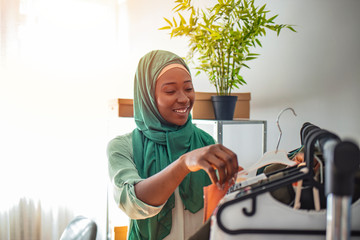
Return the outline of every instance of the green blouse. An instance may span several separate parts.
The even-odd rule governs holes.
[[[114,199],[119,208],[123,211],[132,219],[144,219],[155,215],[160,212],[164,204],[160,206],[152,206],[145,203],[138,199],[135,194],[134,187],[135,184],[143,180],[139,175],[134,162],[133,159],[132,132],[115,138],[108,143],[107,155],[108,153],[108,165],[109,175],[112,182],[113,188]]]

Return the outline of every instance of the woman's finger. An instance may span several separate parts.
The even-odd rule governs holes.
[[[236,174],[238,170],[238,163],[236,154],[222,145],[220,145],[220,147],[221,151],[219,151],[216,153],[217,157],[221,159],[225,162],[227,171],[227,181],[231,180]]]
[[[206,159],[211,166],[213,166],[213,168],[217,169],[219,177],[218,180],[220,185],[224,184],[228,177],[227,174],[228,171],[226,163],[222,160],[217,157],[216,155],[210,154]]]
[[[238,169],[238,161],[237,156],[234,152],[222,145],[221,144],[221,148],[226,152],[228,153],[226,154],[229,154],[232,159],[236,161],[232,161],[233,166],[234,170],[235,168],[237,173]]]
[[[220,151],[216,153],[216,158],[217,156],[219,166],[223,167],[225,176],[224,177],[223,181],[228,181],[232,178],[235,173],[233,167],[232,161],[233,161],[230,156],[226,153],[222,151]],[[226,169],[226,173],[225,171]]]
[[[203,161],[199,161],[199,163],[198,163],[201,169],[202,169],[207,173],[210,178],[210,179],[213,184],[217,184],[218,183],[218,179],[217,178],[215,169],[213,167],[208,161],[202,160]]]

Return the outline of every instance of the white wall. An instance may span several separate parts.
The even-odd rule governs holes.
[[[252,93],[251,108],[251,119],[268,120],[268,150],[275,147],[279,132],[275,121],[279,112],[286,107],[293,107],[299,116],[295,117],[289,112],[285,112],[282,116],[280,122],[284,134],[279,148],[289,149],[298,147],[300,143],[299,132],[303,123],[308,121],[328,130],[333,131],[341,137],[350,137],[360,143],[360,109],[357,105],[360,101],[360,29],[358,25],[360,21],[360,1],[352,0],[314,0],[297,1],[274,0],[258,2],[266,3],[272,14],[280,14],[276,21],[295,25],[297,33],[285,30],[277,37],[275,33],[269,32],[266,38],[262,39],[263,48],[257,50],[261,55],[259,59],[249,62],[250,70],[245,69],[243,75],[249,84],[238,91]],[[187,51],[187,44],[186,39],[169,39],[166,31],[159,31],[158,28],[164,26],[165,22],[161,17],[172,17],[171,9],[174,5],[172,1],[157,0],[153,1],[140,0],[128,2],[130,38],[130,50],[129,55],[133,65],[129,70],[135,70],[137,59],[147,52],[153,49],[167,49],[185,57]],[[194,79],[196,91],[214,91],[203,74]],[[119,87],[119,96],[130,95],[128,91]],[[132,79],[132,71],[128,76]],[[203,3],[208,1],[199,1]]]
[[[250,81],[248,88],[253,94],[251,118],[263,118],[269,121],[269,147],[274,146],[277,130],[274,121],[278,112],[286,106],[292,106],[299,116],[294,118],[290,112],[282,117],[282,128],[284,132],[282,146],[287,147],[299,145],[298,131],[304,121],[308,121],[334,132],[338,133],[340,137],[350,137],[360,141],[360,109],[357,105],[360,101],[360,45],[360,29],[358,25],[360,21],[360,2],[351,0],[341,1],[278,1],[269,1],[268,6],[280,14],[279,20],[297,25],[298,33],[283,32],[279,38],[269,37],[264,41],[261,58],[252,64],[252,71],[248,71],[246,76]]]

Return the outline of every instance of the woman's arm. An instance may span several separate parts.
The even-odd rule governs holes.
[[[117,137],[109,142],[107,150],[109,176],[113,187],[112,191],[116,205],[132,219],[145,219],[154,216],[160,212],[163,206],[153,206],[145,203],[138,199],[135,193],[134,184],[143,180],[139,175],[134,162],[133,163],[132,137],[131,133]]]
[[[197,171],[202,169],[206,171],[212,182],[218,184],[218,186],[222,186],[226,181],[230,181],[237,176],[236,175],[238,168],[237,156],[232,151],[220,144],[215,144],[194,150],[183,155],[178,159],[158,173],[140,182],[135,185],[135,191],[137,198],[150,205],[158,206],[166,202],[167,200],[179,185],[188,173]],[[219,177],[215,174],[217,169]]]

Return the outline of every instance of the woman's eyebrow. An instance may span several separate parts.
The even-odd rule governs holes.
[[[166,82],[161,85],[163,86],[175,84],[177,83],[175,82]]]
[[[163,86],[175,84],[177,83],[175,82],[166,82],[161,85]],[[192,83],[192,82],[191,78],[190,80],[185,80],[184,83],[188,83],[188,82]]]

